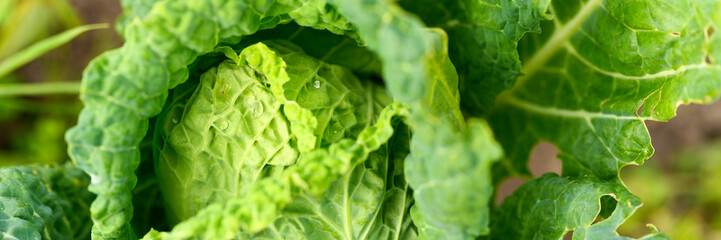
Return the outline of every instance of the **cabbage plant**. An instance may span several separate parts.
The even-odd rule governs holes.
[[[93,239],[560,239],[572,231],[572,239],[627,239],[615,231],[642,203],[624,186],[618,171],[626,165],[640,165],[654,153],[644,120],[665,121],[673,117],[679,104],[708,103],[718,98],[721,87],[721,36],[713,33],[721,24],[721,2],[717,0],[554,0],[489,0],[485,1],[399,0],[173,0],[142,1],[126,0],[117,28],[126,41],[122,48],[110,51],[93,60],[84,72],[80,97],[85,105],[75,126],[65,134],[74,165],[89,175],[88,191],[96,195],[89,208]],[[8,237],[44,239],[73,238],[72,231],[58,231],[59,226],[17,212],[37,211],[46,204],[10,205],[0,198],[11,214],[0,215],[0,228]],[[541,140],[556,145],[564,167],[561,175],[532,176],[527,166],[530,150]],[[529,179],[498,207],[491,202],[498,184],[511,176]],[[668,239],[651,224],[649,233],[641,239]],[[11,223],[17,219],[33,223],[19,230]],[[2,178],[22,182],[30,178],[18,174]]]

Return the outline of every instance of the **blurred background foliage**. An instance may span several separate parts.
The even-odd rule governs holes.
[[[120,46],[123,42],[112,29],[106,28],[81,34],[69,42],[57,47],[8,74],[0,74],[0,90],[14,89],[20,86],[43,89],[47,92],[58,92],[64,94],[8,94],[0,97],[0,166],[19,164],[38,163],[46,164],[66,161],[68,158],[64,141],[64,131],[75,123],[78,113],[82,106],[76,94],[83,69],[92,58],[107,50]],[[118,1],[64,0],[0,0],[0,65],[15,60],[19,56],[46,40],[58,42],[54,37],[67,30],[90,23],[113,23],[120,11]]]
[[[640,236],[647,231],[646,224],[652,223],[661,229],[673,239],[683,240],[710,239],[721,239],[721,139],[695,146],[683,147],[672,154],[668,166],[664,166],[663,162],[650,160],[641,167],[630,167],[622,171],[622,178],[631,191],[642,199],[644,204],[618,231]]]
[[[620,234],[639,237],[647,232],[646,224],[651,222],[674,239],[721,239],[721,140],[721,103],[708,106],[693,105],[681,107],[678,117],[667,123],[648,122],[656,154],[641,167],[627,167],[622,170],[622,178],[631,191],[643,200],[644,206],[619,229]],[[0,166],[23,164],[48,164],[68,161],[64,139],[65,130],[73,125],[82,106],[77,96],[78,85],[84,68],[91,59],[105,51],[122,45],[122,40],[111,27],[83,33],[67,43],[48,52],[8,74],[0,76],[0,93],[4,90],[11,92],[7,95],[0,94]],[[120,13],[119,0],[96,1],[92,0],[0,0],[0,65],[32,46],[70,29],[87,24],[100,23],[114,25]],[[530,166],[537,177],[548,171],[560,172],[560,162],[554,157],[557,152],[551,144],[539,145],[536,152],[543,154],[534,154]],[[35,88],[54,93],[12,94],[12,88],[19,86],[31,90]],[[522,182],[516,181],[515,185],[500,187],[501,196],[511,192]],[[135,214],[150,213],[148,205]],[[137,191],[147,191],[141,187]]]
[[[0,7],[4,11],[0,12],[0,44],[0,59],[6,58],[33,43],[43,39],[61,30],[76,26],[81,25],[82,21],[76,11],[69,2],[65,1],[31,0],[5,0]]]

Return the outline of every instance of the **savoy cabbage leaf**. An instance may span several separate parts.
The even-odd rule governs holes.
[[[493,211],[493,218],[498,220],[493,223],[492,227],[495,231],[490,234],[490,239],[561,239],[568,231],[573,230],[572,239],[631,239],[619,236],[614,230],[641,205],[640,199],[629,192],[622,184],[612,181],[600,181],[597,177],[587,176],[571,180],[550,173],[526,183],[522,186],[499,207]],[[662,234],[655,227],[650,226],[653,232],[639,239],[669,239]],[[610,214],[601,208],[607,208],[611,210]],[[609,200],[603,201],[604,197]]]
[[[174,199],[168,202],[174,221],[182,220],[194,215],[197,211],[220,199],[245,195],[247,189],[262,177],[280,175],[285,167],[295,164],[303,153],[338,141],[344,137],[354,138],[390,100],[371,84],[362,85],[348,69],[335,65],[329,65],[307,56],[293,44],[282,42],[271,42],[267,45],[253,45],[245,49],[238,60],[256,64],[252,58],[262,59],[259,67],[272,72],[277,66],[286,66],[284,80],[265,72],[256,72],[251,66],[241,66],[229,60],[221,63],[201,76],[194,93],[188,97],[182,94],[172,102],[167,114],[162,114],[159,132],[161,140],[156,166],[166,199]],[[203,191],[188,191],[188,189],[206,189]]]
[[[87,239],[90,235],[91,222],[89,220],[90,211],[87,207],[94,197],[87,189],[89,178],[81,170],[69,165],[64,166],[15,166],[0,169],[0,229],[3,239]]]
[[[121,48],[104,53],[89,64],[83,76],[81,99],[85,105],[75,126],[65,134],[73,163],[90,176],[88,191],[97,195],[89,207],[93,239],[259,239],[557,239],[573,230],[573,239],[623,239],[615,229],[642,204],[622,183],[617,173],[625,165],[639,165],[653,153],[644,120],[666,121],[674,116],[678,104],[715,101],[721,88],[720,45],[721,3],[717,0],[486,0],[482,1],[288,0],[125,0],[122,5],[126,11],[116,26],[127,42]],[[528,176],[528,155],[538,141],[549,141],[558,147],[563,164],[563,177],[549,174],[527,182],[499,206],[491,205],[495,185],[509,176]],[[51,234],[40,239],[73,238],[71,232],[41,231],[48,218],[27,220],[33,228],[15,231],[0,223],[3,234]],[[8,192],[27,192],[27,200],[47,193],[15,187]],[[38,185],[35,176],[17,174],[9,178]],[[646,239],[667,238],[653,227]],[[68,211],[55,208],[42,212],[63,217]],[[19,201],[0,199],[5,206]],[[152,193],[147,201],[137,194]]]

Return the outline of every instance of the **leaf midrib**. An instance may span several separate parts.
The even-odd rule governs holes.
[[[654,73],[647,73],[643,75],[636,76],[623,74],[624,73],[605,70],[595,65],[579,53],[578,52],[573,45],[569,43],[565,43],[564,47],[567,51],[570,54],[582,63],[594,71],[612,78],[614,79],[629,80],[634,80],[636,81],[670,77],[678,75],[690,70],[706,68],[716,68],[713,66],[708,64],[702,63],[682,65],[676,69],[665,70]]]
[[[599,7],[602,0],[591,0],[584,5],[574,17],[559,29],[555,31],[548,41],[541,47],[539,51],[534,54],[527,63],[523,64],[522,72],[525,73],[518,80],[515,86],[520,86],[531,76],[544,67],[546,63],[558,50],[562,48],[567,41],[574,35],[579,28],[596,8]]]
[[[504,103],[529,112],[542,115],[548,115],[574,119],[605,119],[628,120],[637,120],[642,121],[650,119],[642,117],[630,115],[628,116],[600,112],[590,112],[583,109],[572,110],[538,105],[533,103],[522,100],[510,94],[504,94]]]

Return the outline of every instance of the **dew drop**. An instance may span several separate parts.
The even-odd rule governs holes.
[[[229,123],[226,121],[224,121],[220,123],[219,126],[221,130],[225,130],[229,127]]]
[[[173,124],[177,124],[178,123],[178,119],[174,118],[172,120]]]
[[[314,87],[316,88],[320,88],[321,84],[319,80],[315,80],[313,84]]]
[[[259,101],[252,101],[250,104],[250,109],[249,107],[250,115],[251,117],[255,118],[259,118],[263,113],[263,106],[261,102]]]

